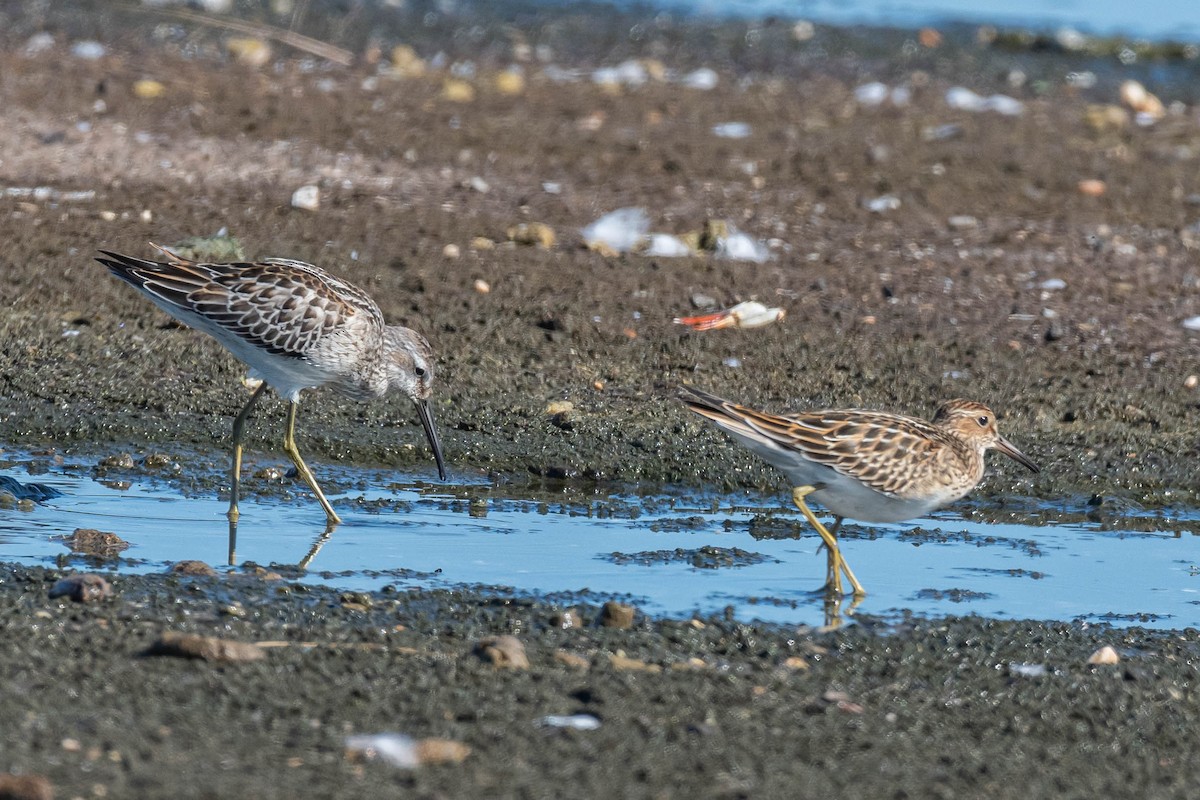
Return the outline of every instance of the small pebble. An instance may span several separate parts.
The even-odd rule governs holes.
[[[54,800],[54,789],[49,780],[43,776],[35,774],[22,774],[0,773],[0,800]]]
[[[607,601],[602,608],[600,622],[603,627],[622,629],[627,629],[632,627],[636,610],[633,606],[612,601]]]
[[[213,577],[217,575],[216,571],[211,566],[204,562],[199,560],[184,560],[174,563],[170,568],[170,572],[177,575],[188,576]]]
[[[456,259],[461,257],[461,248],[456,244],[451,243],[444,246],[442,253],[444,258]]]
[[[491,290],[490,284],[486,281],[481,279],[476,279],[473,283],[473,289],[480,294],[488,294]]]
[[[104,57],[107,53],[105,46],[97,41],[87,40],[74,43],[70,52],[74,57],[86,60],[97,60]]]
[[[163,96],[166,92],[166,88],[161,82],[148,79],[135,81],[132,88],[133,94],[140,99],[155,99]]]
[[[1093,653],[1088,659],[1087,663],[1093,665],[1113,665],[1120,662],[1120,657],[1114,648],[1109,645],[1105,645]]]
[[[111,596],[111,587],[107,580],[99,575],[88,573],[82,573],[69,576],[60,580],[53,585],[49,592],[49,599],[65,597],[75,602],[88,603],[105,599]]]
[[[291,205],[295,208],[312,211],[318,210],[320,203],[320,193],[319,188],[315,185],[310,184],[298,188],[293,194],[291,198]]]
[[[554,660],[559,663],[565,666],[576,669],[586,669],[590,668],[590,663],[588,659],[580,655],[563,650],[557,650],[554,655]]]
[[[508,635],[484,638],[475,646],[474,653],[481,658],[497,667],[512,669],[528,669],[530,665],[522,642],[514,636]]]
[[[246,663],[260,660],[266,657],[265,651],[256,644],[193,634],[167,631],[146,651],[146,655],[157,656],[168,656],[202,660],[214,663]]]

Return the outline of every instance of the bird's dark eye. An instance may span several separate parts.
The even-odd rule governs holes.
[[[980,426],[986,428],[990,421],[988,416],[984,415],[977,418],[977,421]]]
[[[418,378],[424,377],[427,371],[422,367],[418,366],[415,369],[415,373]]]

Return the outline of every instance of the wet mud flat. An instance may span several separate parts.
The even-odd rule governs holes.
[[[1200,744],[1196,631],[1168,632],[964,618],[905,623],[885,630],[865,623],[831,632],[709,619],[651,620],[635,613],[631,620],[589,605],[536,602],[489,591],[341,593],[296,584],[268,570],[246,569],[210,577],[158,575],[112,577],[109,597],[88,603],[48,598],[60,572],[1,566],[0,630],[6,643],[0,696],[0,735],[6,771],[44,775],[60,797],[151,796],[357,797],[401,791],[412,797],[783,797],[849,793],[885,797],[1189,797],[1200,775],[1191,754]],[[397,732],[427,743],[426,763],[404,769],[347,753],[347,736]],[[166,631],[261,645],[255,657],[244,661],[233,647],[206,651],[211,660],[151,654]],[[1092,666],[1087,659],[1104,646],[1115,648],[1120,663]]]
[[[1128,69],[1064,54],[997,52],[969,43],[922,50],[904,31],[859,38],[822,30],[804,43],[769,25],[751,47],[745,25],[634,30],[623,16],[475,28],[467,21],[383,31],[382,48],[410,40],[421,56],[475,60],[472,100],[447,99],[448,66],[398,81],[368,66],[334,67],[283,50],[261,69],[228,58],[221,31],[83,5],[30,14],[0,5],[0,182],[19,191],[0,197],[0,443],[55,452],[220,450],[240,404],[242,368],[205,337],[179,328],[89,260],[96,247],[147,255],[143,245],[230,229],[252,257],[287,256],[316,262],[368,289],[390,320],[422,330],[438,352],[437,418],[453,469],[504,484],[601,492],[619,483],[781,488],[778,476],[685,413],[672,396],[684,381],[769,409],[863,405],[926,415],[952,395],[982,400],[1001,412],[1003,432],[1043,467],[1035,478],[996,462],[978,495],[995,499],[1093,498],[1101,508],[1196,506],[1199,342],[1181,322],[1200,315],[1200,279],[1195,256],[1200,128],[1187,81],[1153,90],[1186,104],[1153,127],[1092,125],[1088,106],[1112,102]],[[597,627],[600,610],[581,604],[569,630],[561,606],[489,592],[347,595],[256,577],[115,576],[110,598],[86,605],[48,597],[58,576],[39,569],[0,567],[2,770],[46,775],[61,796],[358,796],[405,791],[414,796],[794,796],[856,791],[868,796],[1191,796],[1197,783],[1196,635],[964,618],[879,628],[867,620],[831,633],[707,620],[636,620],[628,630]],[[403,399],[358,407],[317,391],[302,409],[299,444],[312,463],[428,468],[420,432]],[[771,246],[769,262],[609,255],[582,248],[577,230],[608,211],[633,205],[649,208],[655,228],[679,235],[723,219]],[[553,64],[581,72],[642,56],[678,70],[714,66],[720,82],[708,92],[654,80],[635,88],[557,82],[526,61],[526,91],[508,96],[491,89],[524,44],[549,44]],[[346,757],[345,736],[389,731],[469,747],[464,759],[407,770]],[[268,643],[258,660],[225,664],[144,654],[165,630]],[[706,308],[756,298],[787,309],[785,321],[760,329],[693,334],[671,320]],[[1016,95],[1027,111],[1009,118],[946,108],[945,91],[957,84]],[[524,644],[529,668],[500,668],[474,653],[482,639],[513,634]],[[282,406],[266,401],[250,423],[250,449],[272,451],[282,436]],[[910,104],[863,108],[853,90],[872,79],[912,88]],[[516,244],[507,231],[523,222],[545,223],[557,233],[550,247]],[[546,715],[594,714],[595,731],[545,727]],[[111,50],[95,61],[71,56],[72,41],[100,36]],[[323,27],[306,31],[363,53],[370,39]],[[292,192],[313,183],[322,195],[316,212],[290,206]],[[1089,667],[1086,659],[1107,643],[1121,663]],[[714,125],[747,123],[743,140],[712,135]],[[53,45],[27,55],[28,38],[48,28]],[[1093,88],[1068,84],[1065,75],[1095,68]],[[156,79],[163,92],[140,98],[134,85]]]

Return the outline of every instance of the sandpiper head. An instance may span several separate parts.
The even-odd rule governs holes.
[[[414,401],[438,468],[439,476],[442,480],[446,479],[443,453],[429,403],[434,370],[432,349],[426,339],[413,330],[397,326],[390,326],[385,329],[387,369],[389,388],[401,391]]]
[[[936,425],[952,433],[982,453],[989,449],[996,449],[1034,472],[1039,472],[1038,466],[1022,453],[999,433],[994,412],[981,403],[960,399],[944,402],[937,411],[932,421]]]

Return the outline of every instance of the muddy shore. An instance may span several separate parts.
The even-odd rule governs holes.
[[[287,256],[317,263],[369,290],[390,320],[422,330],[439,356],[435,409],[451,469],[527,492],[585,492],[632,484],[783,488],[779,476],[684,412],[672,395],[685,382],[771,409],[860,405],[927,415],[946,397],[978,398],[1000,412],[1003,432],[1043,468],[1036,477],[996,457],[975,497],[983,507],[1114,501],[1169,511],[1198,505],[1200,335],[1182,323],[1199,315],[1200,122],[1186,81],[1153,89],[1180,104],[1155,126],[1089,124],[1088,105],[1115,102],[1117,82],[1148,70],[1059,53],[999,51],[964,35],[931,49],[908,32],[817,32],[801,41],[788,24],[669,25],[600,14],[472,25],[446,17],[411,27],[358,18],[343,29],[311,22],[303,31],[352,50],[357,63],[340,68],[280,46],[265,67],[236,62],[220,29],[86,5],[35,12],[0,4],[0,186],[12,190],[0,197],[0,444],[99,457],[124,451],[221,453],[244,395],[243,368],[206,337],[181,328],[90,260],[97,247],[149,256],[146,245],[229,229],[250,257]],[[0,691],[0,771],[46,775],[61,797],[325,797],[404,793],[419,797],[788,797],[848,792],[891,797],[1189,797],[1197,784],[1196,634],[962,618],[880,629],[867,620],[832,633],[729,622],[637,619],[630,630],[597,627],[598,608],[576,607],[582,624],[564,631],[558,605],[481,592],[349,596],[256,577],[115,576],[113,598],[85,605],[47,598],[57,573],[0,565],[0,624],[6,643]],[[360,406],[314,391],[302,408],[300,445],[315,467],[333,462],[433,473],[421,431],[405,399]],[[578,230],[607,211],[645,206],[656,230],[680,235],[724,219],[771,248],[768,262],[605,254],[583,248]],[[344,736],[391,730],[466,744],[466,760],[407,771],[346,757]],[[141,655],[167,629],[276,644],[256,663],[223,665]],[[758,329],[694,333],[671,321],[700,310],[706,296],[721,307],[752,298],[786,309],[783,322]],[[613,89],[590,81],[591,69],[647,57],[675,73],[711,65],[720,81],[707,92],[659,79]],[[943,97],[955,83],[1021,100],[1020,117],[949,109]],[[405,41],[431,61],[422,76],[384,76],[362,57]],[[529,669],[498,669],[472,652],[483,637],[516,634],[528,651]],[[274,451],[282,435],[282,403],[270,399],[251,422],[249,448]],[[911,88],[911,103],[864,108],[853,89],[871,79]],[[537,221],[556,231],[551,247],[513,244],[507,231]],[[449,64],[470,58],[472,99],[449,99]],[[546,714],[595,714],[596,731],[539,728]],[[94,36],[108,48],[96,61],[70,55],[71,43]],[[496,77],[516,63],[525,71],[520,93],[501,92]],[[293,190],[318,185],[319,210],[292,208]],[[1089,667],[1087,657],[1108,643],[1122,663]],[[746,122],[747,138],[716,137],[713,125]],[[582,76],[569,84],[546,77],[550,62]],[[1100,77],[1087,89],[1065,79],[1088,69]],[[54,34],[49,48],[24,52],[37,32]],[[159,82],[158,96],[137,96],[139,80]],[[555,400],[574,404],[567,417],[546,412]],[[1080,192],[1084,180],[1104,181],[1103,194]]]

